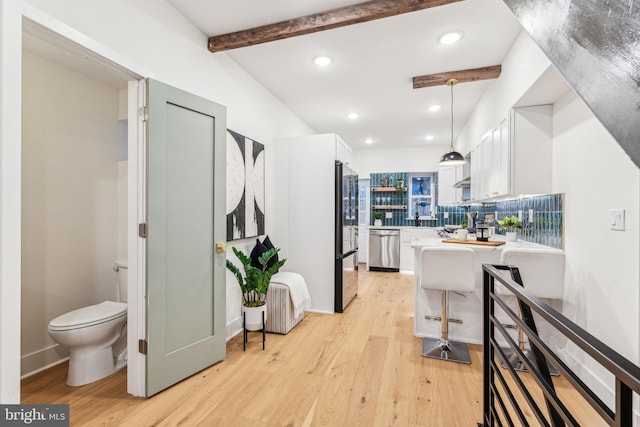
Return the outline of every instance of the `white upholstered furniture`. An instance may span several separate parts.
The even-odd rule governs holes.
[[[441,303],[441,317],[428,316],[429,320],[441,320],[441,333],[440,338],[423,337],[421,356],[443,359],[463,363],[470,363],[469,352],[465,343],[449,341],[449,322],[462,322],[455,319],[449,319],[448,310],[449,292],[473,292],[475,288],[474,261],[474,253],[471,248],[453,247],[423,247],[420,254],[420,267],[417,280],[421,288],[431,290],[438,290],[442,292]]]
[[[500,264],[514,266],[518,268],[525,289],[530,293],[539,298],[559,300],[563,299],[564,288],[565,254],[559,251],[540,248],[507,248],[502,252]],[[526,370],[522,362],[511,348],[504,348],[509,363],[517,370],[522,371]],[[523,332],[519,330],[519,347],[530,360],[534,360],[530,351],[525,349],[525,337]],[[511,293],[496,283],[496,293],[504,296]],[[558,375],[556,370],[550,365],[551,375]]]
[[[267,332],[286,334],[303,319],[305,310],[309,308],[311,301],[305,280],[300,274],[291,272],[280,272],[272,276],[267,295],[267,318],[265,327]]]

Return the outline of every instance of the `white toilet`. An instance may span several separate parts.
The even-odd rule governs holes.
[[[125,261],[116,261],[114,269],[117,273],[118,293],[119,302],[108,301],[74,310],[53,319],[49,324],[48,331],[53,340],[69,348],[70,353],[67,386],[81,386],[101,379],[114,373],[126,365],[127,345],[126,338],[127,302],[127,265]]]

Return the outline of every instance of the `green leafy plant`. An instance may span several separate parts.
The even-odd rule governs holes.
[[[396,180],[396,192],[399,193],[403,193],[404,191],[404,180],[400,178]]]
[[[460,224],[461,228],[466,229],[468,226],[468,221],[466,219],[462,219],[464,220],[461,220]]]
[[[273,258],[280,249],[278,248],[272,248],[262,254],[258,260],[262,268],[257,268],[251,265],[251,258],[233,246],[233,252],[243,265],[245,275],[244,279],[241,270],[227,259],[226,264],[227,269],[231,271],[237,279],[243,295],[243,305],[247,307],[258,307],[266,304],[266,297],[271,277],[284,265],[286,259],[280,260],[270,267],[268,267],[269,260]]]
[[[382,219],[384,215],[383,212],[374,212],[374,214],[373,214],[375,219]]]
[[[505,217],[504,219],[497,221],[499,225],[503,228],[508,232],[514,232],[518,229],[522,229],[522,225],[518,219],[518,217],[514,215],[515,216]]]

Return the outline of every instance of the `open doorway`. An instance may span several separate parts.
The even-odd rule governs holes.
[[[113,267],[126,265],[128,257],[136,263],[138,246],[129,236],[138,215],[137,194],[129,194],[138,182],[137,156],[129,166],[131,152],[136,153],[139,137],[135,122],[138,98],[138,75],[123,68],[89,49],[24,18],[23,23],[22,99],[21,236],[22,247],[21,260],[21,377],[65,361],[68,355],[66,348],[53,341],[48,332],[49,321],[61,314],[105,301],[118,301],[126,298],[117,289],[117,275]],[[129,285],[134,303],[129,309],[128,329],[138,330],[138,276],[134,265]],[[135,378],[122,393],[140,394],[140,370],[137,364],[128,376]],[[119,344],[126,350],[126,339]],[[119,351],[121,359],[127,354]]]

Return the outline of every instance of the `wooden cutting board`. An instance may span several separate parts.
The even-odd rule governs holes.
[[[475,245],[490,246],[499,246],[505,244],[505,242],[503,241],[488,241],[466,240],[450,239],[446,239],[441,241],[444,243],[448,243],[467,244]]]

